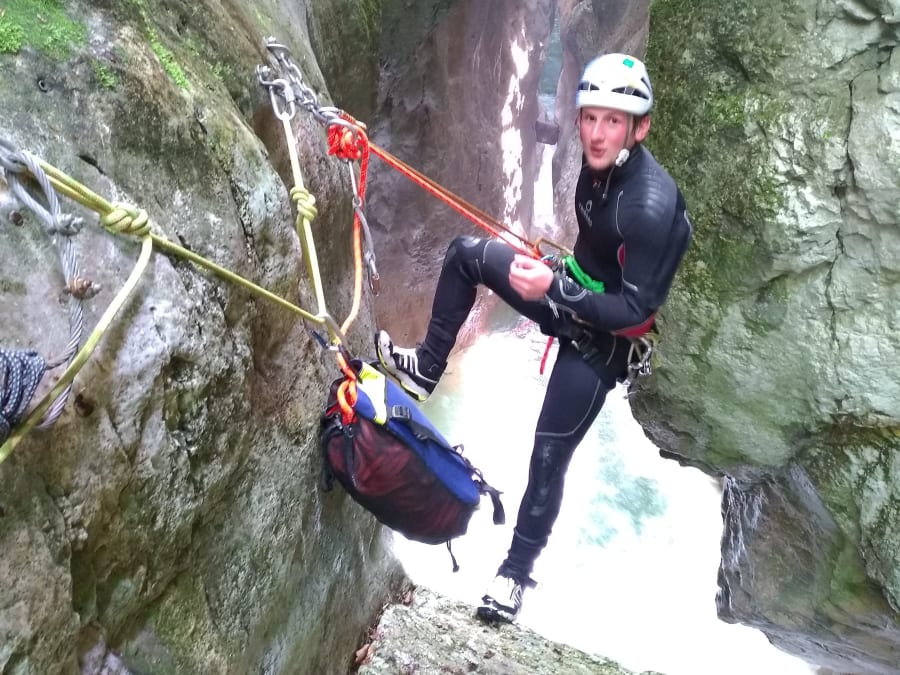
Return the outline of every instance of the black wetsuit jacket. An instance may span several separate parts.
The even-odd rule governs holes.
[[[636,144],[624,165],[599,174],[584,165],[576,185],[575,204],[579,230],[573,253],[579,265],[592,278],[605,284],[605,292],[597,293],[585,289],[564,273],[558,273],[546,295],[550,303],[564,309],[599,332],[615,333],[647,323],[666,299],[676,271],[688,247],[692,232],[683,197],[673,180],[645,147]]]

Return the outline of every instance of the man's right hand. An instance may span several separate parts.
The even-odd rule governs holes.
[[[517,254],[510,265],[509,280],[510,285],[525,301],[536,301],[542,299],[547,292],[553,280],[553,271],[548,265],[541,261],[521,254]]]

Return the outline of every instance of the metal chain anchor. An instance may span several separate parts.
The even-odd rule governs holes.
[[[266,43],[266,47],[277,65],[279,71],[277,75],[270,65],[258,65],[256,71],[259,84],[267,89],[274,112],[277,118],[283,121],[290,120],[294,117],[298,106],[308,111],[321,124],[327,128],[336,125],[343,127],[353,135],[353,144],[359,143],[360,126],[347,118],[344,111],[334,106],[320,106],[316,92],[305,81],[301,71],[292,58],[289,48],[271,36]],[[371,231],[363,209],[363,199],[359,192],[358,182],[351,159],[346,159],[353,194],[352,205],[363,229],[365,244],[364,262],[367,269],[370,288],[376,296],[380,290],[380,277],[377,268]]]

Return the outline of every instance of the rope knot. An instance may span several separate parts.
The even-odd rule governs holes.
[[[308,221],[314,220],[317,214],[316,202],[315,197],[304,188],[295,186],[290,192],[291,199],[296,203],[298,213]]]
[[[141,237],[145,236],[150,233],[150,223],[149,216],[145,210],[122,204],[116,204],[111,212],[101,217],[101,224],[109,231],[119,234],[130,234]]]
[[[361,130],[352,130],[341,124],[332,124],[329,128],[328,132],[329,154],[336,155],[338,158],[346,160],[360,160],[364,155],[366,141],[365,136]]]
[[[71,214],[59,214],[55,220],[54,224],[47,229],[50,234],[58,233],[64,236],[70,237],[79,234],[83,226],[84,220]]]

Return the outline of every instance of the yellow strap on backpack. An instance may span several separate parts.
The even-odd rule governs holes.
[[[364,362],[358,374],[357,386],[365,392],[372,404],[374,409],[374,421],[379,424],[384,425],[388,419],[388,414],[386,401],[387,395],[387,389],[386,376],[368,364]]]

